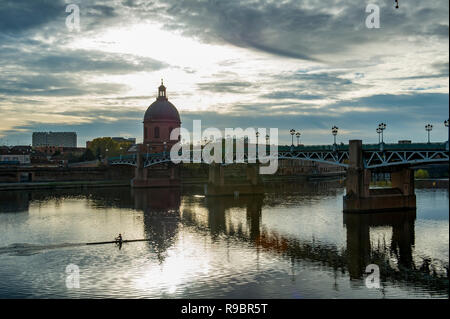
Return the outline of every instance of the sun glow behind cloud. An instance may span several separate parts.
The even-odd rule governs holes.
[[[83,129],[90,128],[89,136],[107,136],[116,132],[114,125],[122,125],[119,130],[140,139],[142,114],[156,96],[157,87],[163,77],[171,101],[180,111],[183,125],[194,117],[201,118],[208,127],[212,123],[218,127],[272,125],[285,132],[292,127],[310,132],[325,132],[334,124],[349,132],[362,132],[388,116],[395,125],[388,128],[397,130],[393,138],[406,135],[424,137],[415,130],[403,132],[411,127],[406,121],[414,121],[419,129],[426,122],[436,123],[433,135],[442,140],[448,133],[436,122],[448,117],[444,98],[448,95],[448,5],[445,1],[429,3],[411,0],[396,11],[390,4],[382,3],[382,29],[370,31],[364,27],[364,6],[342,1],[338,4],[326,1],[303,3],[297,1],[273,2],[230,1],[217,3],[162,1],[103,2],[99,1],[82,1],[82,32],[69,33],[64,27],[65,10],[40,12],[46,24],[36,24],[35,29],[12,36],[0,29],[0,69],[4,75],[0,88],[0,113],[8,118],[0,128],[0,137],[15,134],[30,139],[32,129],[79,130],[79,145],[88,137]],[[311,135],[305,143],[321,143],[329,140],[328,133]],[[377,138],[373,133],[365,135],[350,135],[345,138]],[[92,132],[99,124],[105,124],[106,131]],[[0,12],[0,18],[7,22],[11,15]],[[18,28],[13,20],[6,30]],[[45,17],[46,12],[55,12],[56,16]],[[289,135],[280,137],[288,142]]]

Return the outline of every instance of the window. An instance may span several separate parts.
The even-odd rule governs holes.
[[[160,134],[159,127],[155,127],[154,132],[154,136],[155,138],[159,138],[160,136]]]

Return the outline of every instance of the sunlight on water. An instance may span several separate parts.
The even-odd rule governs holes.
[[[318,182],[313,184],[268,185],[265,196],[207,198],[194,189],[168,189],[134,190],[127,188],[16,192],[0,193],[0,298],[31,297],[70,298],[74,297],[181,298],[423,298],[435,297],[448,298],[448,234],[448,189],[416,190],[418,207],[417,212],[350,215],[341,213],[344,190],[338,182]],[[380,265],[381,289],[368,289],[365,285],[365,267],[372,262]],[[65,267],[70,264],[78,265],[80,272],[80,288],[67,289]],[[149,239],[144,242],[125,243],[120,247],[114,244],[86,246],[90,242],[111,241],[120,232],[125,239]]]

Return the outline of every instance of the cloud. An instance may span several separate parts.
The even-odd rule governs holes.
[[[69,32],[65,26],[65,1],[19,0],[0,3],[0,114],[4,119],[0,134],[26,134],[35,129],[70,129],[80,132],[80,140],[88,136],[110,135],[120,130],[141,137],[143,112],[154,97],[140,87],[149,78],[171,77],[177,89],[170,91],[170,98],[179,103],[183,126],[194,118],[202,118],[208,126],[224,127],[241,126],[279,127],[283,139],[289,142],[288,128],[302,129],[307,143],[329,143],[329,127],[339,125],[341,139],[358,138],[377,140],[373,130],[378,121],[388,121],[390,138],[421,138],[423,122],[439,123],[448,116],[448,1],[403,1],[397,11],[392,1],[376,1],[381,9],[381,29],[365,28],[366,4],[347,0],[318,1],[188,0],[145,1],[141,0],[79,0],[82,32]],[[137,55],[133,48],[125,48],[120,37],[112,37],[110,52],[102,42],[101,33],[131,28],[136,24],[158,26],[166,31],[188,38],[192,48],[177,47],[176,43],[166,44],[159,34],[139,35],[138,41],[148,45]],[[222,48],[226,54],[215,59],[202,52],[202,61],[178,58],[195,54],[195,45],[200,43]],[[166,61],[164,50],[154,56],[154,45],[171,47]],[[437,126],[433,134],[442,139],[448,134]],[[83,47],[81,40],[92,39],[94,45]],[[197,105],[205,105],[206,111],[194,111]],[[114,45],[121,49],[119,54]]]
[[[198,88],[202,91],[207,91],[219,93],[241,93],[245,90],[249,88],[254,88],[257,86],[249,82],[235,81],[232,82],[215,82],[201,83],[197,84]]]
[[[53,22],[58,19],[63,21],[65,18],[65,3],[61,0],[48,1],[44,0],[35,0],[31,1],[25,0],[17,0],[13,1],[5,1],[0,4],[0,32],[9,34],[12,33],[18,33],[41,27],[46,24]]]
[[[0,65],[8,65],[15,64],[27,70],[42,73],[70,73],[87,72],[93,74],[126,74],[134,72],[151,71],[159,70],[168,67],[168,64],[149,58],[139,57],[128,54],[119,54],[107,53],[98,51],[57,49],[47,50],[44,52],[31,52],[23,50],[9,48],[1,50],[3,58]]]
[[[402,10],[396,10],[390,1],[380,1],[382,28],[379,32],[367,29],[364,22],[367,15],[365,8],[366,4],[352,1],[323,1],[311,2],[289,1],[278,2],[274,1],[246,1],[236,0],[222,1],[214,0],[210,1],[192,0],[188,1],[166,0],[157,3],[165,9],[149,12],[143,11],[140,17],[145,18],[154,15],[161,16],[168,30],[178,30],[189,36],[200,38],[207,43],[229,43],[236,46],[254,49],[276,55],[314,61],[321,60],[324,55],[334,54],[336,60],[354,53],[354,48],[370,44],[403,41],[405,37],[412,35],[416,38],[434,36],[448,39],[448,2],[440,1],[431,4],[417,0],[402,4]],[[156,7],[153,1],[147,8]],[[144,6],[144,2],[139,2],[140,9]]]

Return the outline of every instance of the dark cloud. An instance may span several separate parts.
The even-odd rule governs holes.
[[[35,0],[31,1],[25,0],[16,0],[12,1],[4,1],[0,2],[0,33],[16,33],[29,30],[35,28],[40,28],[46,24],[58,20],[64,22],[65,16],[65,9],[66,5],[63,0]]]
[[[367,4],[363,2],[345,1],[322,1],[304,3],[299,1],[249,1],[233,0],[225,1],[213,0],[209,1],[195,0],[165,0],[158,3],[163,9],[152,11],[143,11],[139,16],[144,19],[154,15],[160,16],[167,29],[180,31],[189,36],[200,38],[206,42],[217,43],[225,42],[241,47],[250,48],[281,56],[310,60],[317,60],[320,55],[338,53],[349,53],[355,47],[376,43],[382,44],[387,41],[402,41],[406,37],[434,36],[448,38],[448,1],[440,1],[432,3],[415,0],[402,4],[401,10],[396,10],[390,1],[380,1],[382,28],[377,32],[366,28],[365,21],[368,14],[365,10]],[[141,10],[145,2],[139,2]],[[148,8],[156,7],[153,2]]]
[[[61,73],[68,72],[72,73],[81,72],[86,72],[100,74],[126,74],[134,72],[149,71],[155,71],[169,66],[162,62],[148,58],[145,58],[122,54],[114,54],[96,51],[76,50],[65,50],[61,52],[47,52],[44,54],[34,54],[22,53],[23,61],[23,66],[30,70],[41,72]]]
[[[68,75],[62,76],[48,75],[22,75],[15,78],[2,78],[0,81],[0,94],[11,96],[52,96],[56,97],[71,96],[79,96],[88,94],[101,95],[116,94],[126,91],[127,86],[113,83],[95,83],[83,81],[78,77]]]
[[[126,91],[127,85],[111,83],[96,83],[88,80],[90,75],[129,74],[135,72],[149,72],[162,69],[169,65],[156,60],[131,55],[107,53],[97,51],[77,50],[67,50],[56,47],[51,48],[41,43],[33,43],[33,45],[25,45],[21,48],[0,47],[0,68],[4,75],[0,80],[0,94],[15,96],[21,95],[28,96],[34,95],[39,96],[78,96],[86,94],[120,94]]]
[[[430,115],[433,111],[437,114],[441,114],[448,110],[449,98],[449,94],[439,93],[419,93],[417,94],[409,94],[399,95],[383,94],[370,96],[348,101],[342,101],[338,102],[333,106],[358,106],[374,108],[401,108],[401,112],[403,112],[404,116],[408,116],[407,111],[410,111],[410,115],[417,116],[416,110],[422,110]]]

